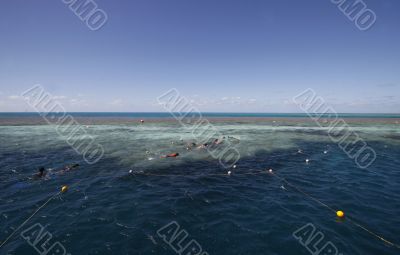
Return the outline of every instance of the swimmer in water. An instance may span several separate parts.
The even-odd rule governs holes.
[[[179,153],[173,153],[163,156],[160,157],[162,158],[177,157],[179,156]]]
[[[79,167],[80,165],[76,163],[74,164],[68,165],[64,167],[64,168],[57,172],[62,173],[69,171],[70,171]]]
[[[192,142],[190,143],[188,143],[186,149],[187,150],[192,150],[192,148],[196,147],[196,143]]]
[[[79,167],[80,165],[75,163],[75,164],[65,166],[63,170],[66,171],[72,170]]]
[[[208,147],[208,143],[205,143],[197,147],[199,149],[204,149]]]
[[[222,143],[223,143],[223,138],[221,139],[215,139],[213,143],[216,145],[218,145]]]
[[[44,167],[40,167],[38,170],[38,174],[37,172],[34,176],[35,179],[39,179],[45,177],[47,173],[46,172]]]

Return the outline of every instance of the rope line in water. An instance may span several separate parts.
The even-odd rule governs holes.
[[[300,193],[308,197],[314,201],[330,210],[335,213],[337,212],[331,207],[325,203],[311,195],[305,192],[282,177],[277,174],[270,169],[269,171],[262,171],[242,173],[237,173],[234,175],[245,175],[270,174],[274,176],[296,190]],[[67,186],[63,186],[62,190],[52,196],[43,204],[31,215],[17,228],[0,244],[0,248],[4,246],[12,237],[19,230],[33,217],[42,209],[53,199],[57,196],[66,191],[68,188]],[[389,245],[396,248],[400,249],[400,245],[392,242],[370,230],[364,226],[347,217],[347,221],[363,230],[369,234]],[[178,177],[186,177],[190,175],[168,174],[162,174],[140,173],[132,173],[135,174],[149,176],[165,177],[169,177],[173,176]],[[200,175],[201,177],[212,176],[230,176],[232,171],[228,171],[228,174],[210,174]],[[74,184],[75,187],[80,181]]]
[[[275,176],[279,179],[284,182],[289,186],[290,186],[302,194],[307,196],[321,205],[327,208],[333,212],[336,213],[336,210],[335,210],[331,207],[324,203],[318,199],[314,197],[309,194],[298,188],[294,185],[287,181],[285,178],[281,177],[273,172],[270,172],[271,174]]]
[[[194,176],[192,175],[174,174],[161,174],[143,173],[137,173],[134,172],[131,174],[136,175],[152,176],[161,177],[185,177]],[[233,174],[236,176],[245,175],[254,175],[261,174],[265,174],[268,172],[262,171],[258,171],[256,172],[241,173],[237,173]],[[197,176],[199,177],[218,176],[228,176],[232,175],[228,173],[221,174],[223,173],[218,173],[214,174],[201,174]]]
[[[311,195],[305,192],[282,177],[277,174],[271,170],[267,171],[262,171],[243,173],[235,173],[234,176],[241,175],[249,175],[266,174],[270,174],[276,177],[288,185],[296,190],[300,193],[308,197],[312,200],[325,207],[331,211],[336,214],[337,211],[325,203]],[[369,234],[389,245],[396,248],[400,249],[400,245],[392,242],[370,230],[364,226],[356,222],[350,218],[346,217],[347,221],[365,231]],[[141,173],[134,173],[134,174],[150,176],[167,177],[187,177],[190,175],[168,174],[161,174]],[[230,176],[231,174],[229,170],[228,174],[209,174],[199,175],[199,177],[216,176]]]
[[[358,227],[373,236],[387,244],[393,247],[400,249],[400,245],[397,244],[392,242],[381,236],[370,230],[364,226],[356,222],[350,218],[346,216],[347,221],[354,225],[354,226]],[[310,195],[297,187],[286,180],[285,178],[281,177],[275,173],[274,172],[270,172],[270,173],[286,183],[288,185],[292,187],[298,191],[299,192],[303,194],[332,211],[335,213],[337,212],[331,207],[324,203],[318,199]]]
[[[375,233],[358,223],[350,219],[347,220],[352,223],[354,225],[360,228],[370,234],[374,236],[382,241],[387,244],[393,247],[400,249],[400,245],[397,244],[390,241],[379,235]]]
[[[13,237],[15,233],[21,229],[29,220],[33,217],[42,209],[53,199],[61,194],[65,192],[70,188],[76,186],[85,179],[82,179],[77,182],[76,182],[69,187],[65,185],[60,189],[62,190],[52,196],[43,204],[31,215],[18,227],[2,242],[0,244],[0,248],[1,248]]]
[[[7,242],[8,241],[12,238],[17,231],[18,231],[32,218],[42,209],[53,199],[57,196],[64,192],[63,190],[62,190],[52,196],[43,204],[31,215],[20,225],[0,244],[0,248],[4,246]],[[65,185],[63,188],[64,189]]]

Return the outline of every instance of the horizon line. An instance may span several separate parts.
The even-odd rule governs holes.
[[[268,114],[306,114],[304,115],[313,114],[327,114],[329,113],[315,112],[317,113],[297,112],[217,112],[219,111],[211,112],[207,111],[205,112],[201,112],[199,113],[206,114],[210,114],[208,113],[215,114]],[[158,112],[150,111],[73,111],[69,112],[64,112],[67,113],[158,113],[156,114],[163,113],[167,114],[176,113],[190,113],[188,112],[170,112],[162,111]],[[400,112],[396,113],[391,113],[385,112],[387,113],[367,112],[337,112],[337,114],[367,114],[388,115],[400,115]],[[33,113],[37,114],[44,113],[52,113],[50,112],[39,112],[31,111],[33,112],[23,111],[24,112],[18,111],[13,112],[7,111],[0,111],[0,114],[7,113]]]

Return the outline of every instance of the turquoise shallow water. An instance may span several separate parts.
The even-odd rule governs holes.
[[[0,240],[4,240],[9,234],[63,185],[71,185],[70,190],[61,197],[57,197],[39,212],[23,229],[37,223],[42,224],[52,235],[52,242],[59,241],[70,254],[177,254],[157,234],[157,230],[171,221],[175,221],[210,254],[311,254],[291,234],[302,226],[310,222],[324,234],[324,242],[331,241],[342,254],[399,254],[399,250],[391,247],[345,220],[340,221],[328,210],[286,184],[280,179],[268,174],[255,174],[271,167],[275,172],[306,192],[334,208],[343,210],[354,220],[394,242],[400,243],[400,175],[399,171],[400,139],[399,125],[394,121],[384,122],[351,122],[352,129],[364,139],[377,153],[377,160],[368,169],[361,169],[328,137],[327,128],[320,127],[307,120],[295,122],[289,120],[273,121],[243,121],[239,119],[212,123],[224,136],[230,136],[241,157],[235,169],[225,169],[204,150],[187,151],[185,144],[193,139],[189,130],[173,122],[162,121],[147,123],[117,124],[104,122],[100,125],[91,125],[85,129],[105,150],[103,158],[95,164],[89,165],[57,133],[54,126],[44,125],[0,126]],[[18,233],[0,250],[0,254],[36,254],[35,250]],[[29,178],[40,165],[50,170],[49,178],[34,181]],[[82,165],[79,170],[61,174],[55,172],[64,166],[76,162]],[[161,155],[179,151],[179,158],[160,159]]]

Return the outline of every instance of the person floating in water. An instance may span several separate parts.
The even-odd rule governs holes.
[[[215,139],[213,143],[213,144],[218,145],[224,142],[223,141],[224,138],[221,139]]]
[[[205,143],[197,147],[199,149],[205,149],[210,145],[207,143]]]
[[[186,149],[187,150],[192,150],[192,148],[196,147],[196,143],[192,142],[190,143],[188,143]]]
[[[34,173],[33,179],[41,179],[46,177],[50,177],[51,174],[55,174],[53,173],[55,172],[50,172],[46,171],[44,167],[40,167],[38,170],[38,171],[35,175]],[[80,165],[76,163],[68,165],[67,165],[63,168],[55,173],[57,174],[61,174],[65,172],[70,171],[79,167]]]
[[[162,156],[160,157],[162,158],[177,157],[179,156],[179,153],[173,153],[169,154]]]
[[[45,177],[47,173],[44,167],[40,167],[38,170],[38,174],[37,172],[34,176],[34,179],[38,179],[43,178]]]
[[[76,163],[68,165],[67,165],[56,173],[61,173],[62,175],[62,173],[70,171],[79,167],[80,165]]]
[[[69,171],[79,167],[80,165],[75,163],[75,164],[65,166],[63,170],[65,171]]]

